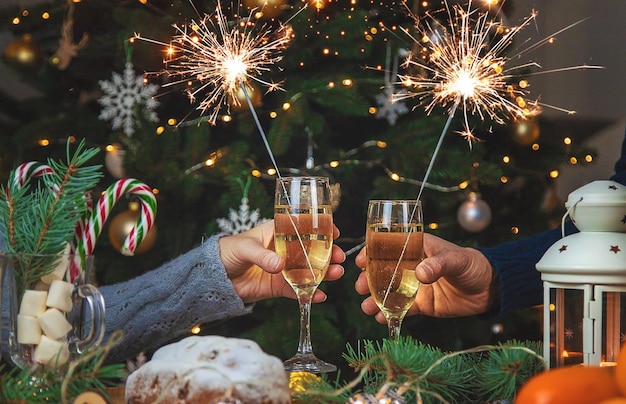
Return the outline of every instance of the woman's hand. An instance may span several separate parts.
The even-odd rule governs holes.
[[[285,264],[284,259],[274,252],[274,221],[270,220],[245,232],[235,235],[220,238],[219,242],[221,258],[229,278],[238,294],[245,303],[250,303],[273,297],[285,297],[296,298],[295,293],[290,285],[285,281],[281,272]],[[345,271],[341,264],[345,261],[345,254],[338,246],[333,245],[330,265],[324,280],[329,281],[339,279]],[[324,292],[318,289],[313,296],[313,303],[325,301],[327,297]],[[339,235],[339,231],[335,226],[333,236],[335,240]]]

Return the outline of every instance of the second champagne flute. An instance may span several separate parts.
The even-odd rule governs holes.
[[[366,272],[369,289],[372,296],[387,320],[389,331],[389,338],[393,340],[400,335],[401,324],[406,313],[413,303],[419,287],[419,282],[414,274],[417,264],[423,260],[423,223],[421,205],[417,200],[373,200],[368,203],[366,238]]]
[[[325,276],[329,266],[333,243],[333,224],[329,180],[324,177],[285,177],[277,179],[275,195],[275,248],[277,253],[285,259],[286,263],[282,273],[287,282],[291,285],[297,296],[300,310],[300,333],[298,349],[295,356],[284,362],[286,371],[303,371],[318,373],[336,371],[336,367],[317,358],[313,352],[310,334],[310,311],[313,294]]]

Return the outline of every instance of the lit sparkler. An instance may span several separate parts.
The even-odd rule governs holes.
[[[163,85],[168,86],[180,84],[186,84],[188,99],[193,103],[200,98],[197,108],[203,115],[208,113],[208,122],[215,125],[221,106],[229,107],[229,102],[239,106],[237,92],[248,87],[249,80],[254,80],[272,91],[280,89],[280,83],[260,79],[262,74],[271,70],[282,58],[281,52],[288,44],[292,34],[290,26],[284,23],[274,30],[265,25],[258,28],[252,17],[254,10],[247,17],[232,21],[227,20],[223,12],[221,2],[218,1],[215,13],[211,15],[206,14],[197,22],[193,20],[187,25],[173,25],[177,33],[169,44],[135,35],[135,38],[162,45],[167,47],[166,68],[161,72],[151,74],[166,74],[178,79]]]
[[[404,94],[402,98],[418,97],[428,114],[437,106],[446,107],[453,105],[449,111],[460,107],[464,114],[464,130],[460,133],[471,142],[476,140],[470,128],[468,114],[477,115],[483,120],[487,117],[500,124],[504,124],[508,118],[522,119],[539,114],[543,105],[537,101],[527,101],[528,81],[519,78],[523,69],[540,68],[536,61],[513,65],[511,61],[518,60],[521,55],[549,41],[545,39],[514,55],[506,55],[515,36],[533,22],[538,15],[534,11],[517,26],[509,28],[490,18],[490,13],[472,9],[470,0],[466,9],[456,5],[451,7],[446,3],[448,23],[445,27],[431,15],[421,22],[416,16],[417,38],[404,30],[419,47],[427,50],[427,60],[423,61],[411,54],[404,62],[404,68],[415,68],[424,74],[399,76],[405,86],[414,89],[412,93]],[[600,67],[584,65],[565,68],[558,71]],[[549,106],[571,114],[575,111]]]
[[[423,182],[426,182],[436,156],[453,117],[459,108],[463,113],[464,127],[459,133],[468,140],[470,145],[477,140],[470,127],[469,116],[474,115],[483,120],[487,118],[499,124],[504,124],[509,119],[524,119],[540,114],[542,107],[551,107],[570,114],[575,112],[534,101],[525,100],[529,93],[527,80],[519,78],[524,70],[541,67],[537,62],[514,63],[524,54],[550,41],[554,36],[579,23],[575,23],[513,55],[507,54],[516,35],[533,23],[538,14],[534,11],[517,26],[507,27],[490,17],[490,12],[473,9],[471,0],[465,8],[458,5],[451,6],[444,1],[448,24],[443,25],[430,13],[423,19],[411,14],[416,23],[417,34],[413,35],[407,30],[403,29],[419,49],[425,49],[426,58],[422,59],[413,53],[404,60],[403,67],[418,73],[398,75],[402,84],[413,91],[396,95],[397,99],[417,98],[429,115],[436,107],[448,108],[448,119],[432,157]],[[595,68],[601,67],[585,65],[558,69],[550,72]],[[539,73],[526,73],[530,75]]]
[[[416,199],[419,200],[456,111],[461,108],[464,119],[464,127],[460,134],[468,140],[470,147],[477,139],[470,128],[468,115],[477,115],[483,120],[487,117],[500,124],[505,123],[507,118],[526,118],[540,113],[542,104],[538,101],[528,102],[524,99],[528,93],[526,80],[522,80],[516,85],[512,83],[523,69],[541,66],[534,62],[511,65],[513,60],[518,60],[523,54],[548,42],[549,37],[512,56],[506,54],[516,35],[534,21],[537,15],[534,11],[517,27],[508,28],[490,18],[490,13],[472,9],[472,0],[468,1],[467,9],[457,5],[451,6],[444,0],[448,23],[444,26],[429,14],[423,22],[409,11],[416,23],[418,37],[412,36],[407,29],[402,29],[414,42],[418,49],[426,49],[427,58],[424,62],[414,55],[408,55],[402,67],[418,70],[418,75],[398,75],[403,85],[415,91],[395,94],[395,100],[417,97],[429,115],[438,106],[448,109],[448,117],[427,168]],[[389,293],[408,243],[407,238],[385,296]],[[558,69],[558,71],[600,67],[587,65]],[[570,114],[575,112],[557,108]],[[560,31],[570,28],[576,23]]]

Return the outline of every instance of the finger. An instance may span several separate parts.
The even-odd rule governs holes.
[[[365,268],[366,264],[366,247],[362,248],[358,254],[355,258],[355,263],[358,267],[362,269]]]
[[[333,225],[333,239],[337,239],[339,237],[340,233],[340,232],[337,226],[335,225]]]
[[[331,255],[331,263],[338,264],[340,264],[344,262],[346,258],[345,252],[338,246],[337,245],[333,245]]]
[[[378,323],[383,324],[387,324],[387,321],[383,313],[381,312],[380,312],[376,314],[375,318]]]
[[[368,315],[374,315],[381,311],[380,310],[379,308],[372,297],[370,296],[363,300],[361,304],[361,308],[364,313]]]
[[[326,281],[331,281],[336,280],[342,277],[344,273],[344,269],[343,266],[336,264],[331,264],[328,270],[324,279]]]
[[[365,272],[361,272],[355,282],[355,290],[361,295],[369,294],[369,289],[368,287],[366,274]]]
[[[318,289],[315,292],[312,299],[312,303],[321,303],[327,300],[327,294],[322,291]]]
[[[273,274],[278,273],[284,268],[285,263],[284,259],[274,252],[275,251],[268,250],[260,246],[254,242],[250,249],[243,253],[244,256],[250,254],[246,258],[251,262],[255,263],[265,271]],[[243,250],[247,250],[244,246]]]
[[[384,315],[374,301],[373,297],[368,297],[362,302],[361,307],[364,313],[370,315],[374,315],[377,322],[386,325],[387,321]]]
[[[418,280],[422,283],[426,284],[430,284],[438,280],[442,276],[444,275],[444,271],[445,255],[439,255],[433,257],[424,259],[423,261],[419,263],[416,269],[415,273]]]

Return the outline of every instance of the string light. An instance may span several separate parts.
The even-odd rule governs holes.
[[[202,162],[195,164],[189,168],[185,170],[185,174],[188,175],[200,169],[207,167],[214,167],[219,159],[222,159],[226,154],[223,148],[210,153],[209,157]]]

